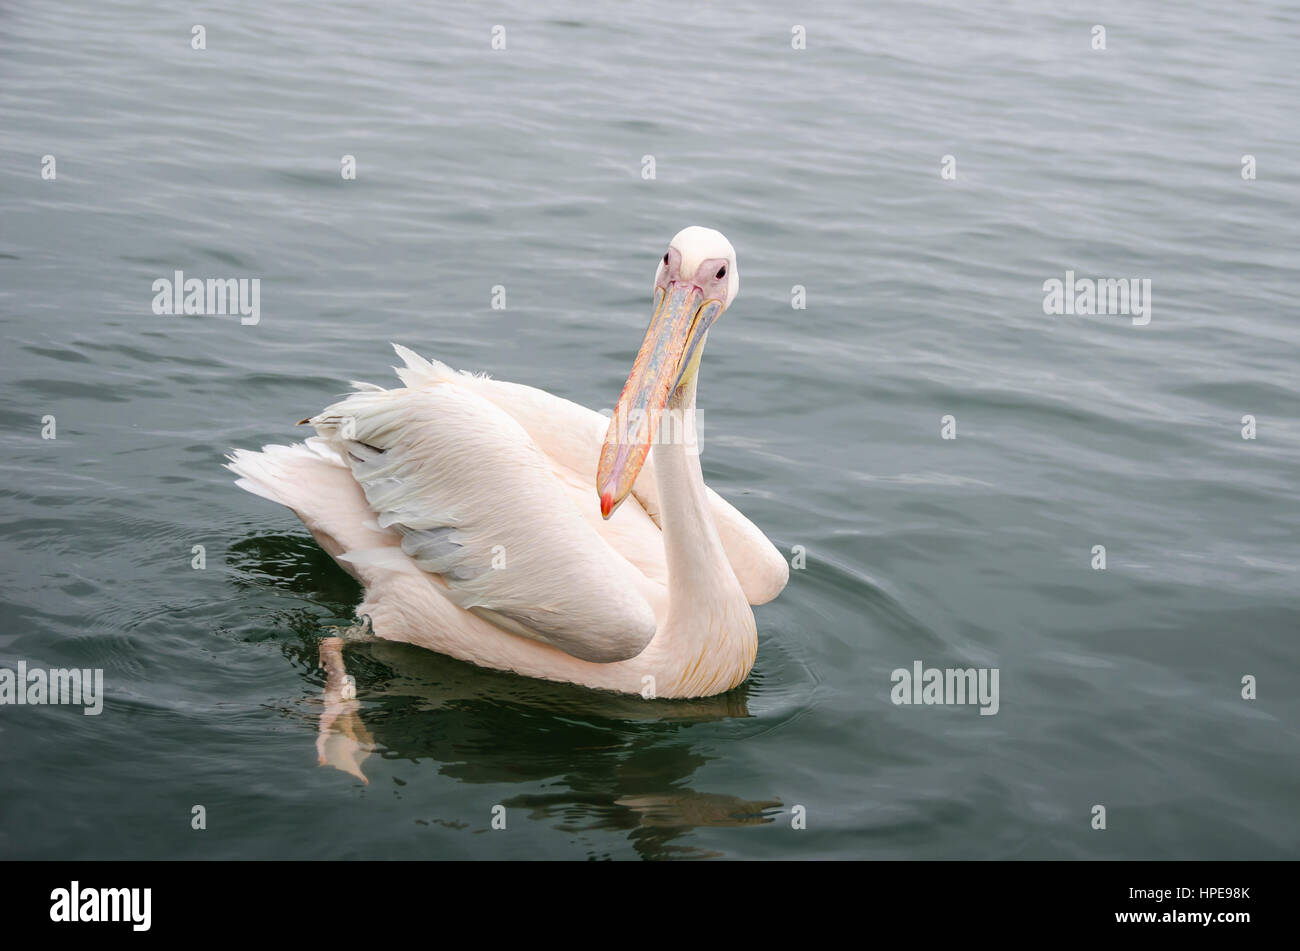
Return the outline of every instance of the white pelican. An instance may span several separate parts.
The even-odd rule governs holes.
[[[366,594],[356,610],[377,637],[418,645],[474,664],[535,677],[650,697],[704,697],[728,691],[748,677],[758,646],[752,606],[774,599],[788,581],[788,563],[758,528],[704,484],[697,450],[681,437],[655,439],[665,408],[676,419],[693,420],[698,369],[708,330],[739,292],[733,245],[718,231],[689,226],[674,237],[656,270],[654,314],[612,419],[538,389],[458,372],[397,345],[403,389],[354,382],[355,392],[308,420],[318,434],[299,444],[233,452],[228,466],[242,488],[293,509],[323,548],[363,584]]]

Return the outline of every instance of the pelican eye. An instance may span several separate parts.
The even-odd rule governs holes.
[[[724,264],[719,270],[715,276],[717,280],[726,277],[726,267]]]
[[[669,265],[669,253],[666,251],[663,260],[664,265]]]

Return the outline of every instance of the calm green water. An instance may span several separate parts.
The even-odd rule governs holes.
[[[0,315],[4,320],[0,667],[102,667],[105,710],[0,705],[0,857],[799,857],[1296,857],[1300,528],[1297,249],[1300,245],[1300,12],[1280,4],[829,3],[810,13],[779,4],[477,4],[233,3],[182,11],[169,4],[16,2],[0,10]],[[414,648],[377,643],[347,649],[374,753],[363,764],[370,785],[316,763],[320,638],[348,619],[360,593],[288,512],[236,489],[220,466],[224,451],[302,437],[293,426],[358,380],[391,381],[389,342],[603,408],[616,398],[647,319],[654,261],[677,229],[696,222],[724,230],[739,251],[742,296],[713,332],[701,379],[705,477],[806,566],[759,616],[759,663],[746,686],[713,701],[659,705],[485,672]],[[1044,315],[1042,282],[1066,274],[1152,280],[1152,319]],[[155,316],[151,283],[173,275],[261,279],[260,324],[225,316]],[[925,666],[998,668],[1001,710],[891,704],[891,670]],[[1107,26],[1107,50],[1090,49],[1092,24]],[[206,25],[206,51],[190,49],[192,24]],[[194,804],[207,807],[207,831],[190,829]],[[807,27],[807,50],[790,49],[793,25]],[[507,49],[490,49],[492,25],[505,25]],[[490,829],[493,806],[506,806],[507,830]],[[356,156],[357,180],[341,178],[342,155]],[[1242,180],[1244,154],[1256,156],[1258,180]],[[806,287],[807,309],[791,309],[791,286]],[[1258,699],[1241,698],[1245,675],[1258,677]],[[491,309],[493,285],[507,288],[507,309]],[[1091,828],[1093,805],[1107,807],[1107,829]]]

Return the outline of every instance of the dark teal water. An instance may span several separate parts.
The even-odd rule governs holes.
[[[67,707],[0,706],[0,857],[446,857],[1293,858],[1297,855],[1300,581],[1297,259],[1300,235],[1299,11],[1284,4],[828,3],[813,9],[774,4],[313,4],[17,3],[0,10],[0,316],[3,320],[0,667],[103,667],[107,700],[98,718]],[[808,560],[776,602],[758,610],[759,663],[746,686],[709,702],[654,703],[529,682],[393,644],[350,646],[369,785],[316,763],[320,639],[348,619],[360,593],[287,512],[237,490],[219,465],[226,450],[300,438],[293,426],[359,379],[388,383],[392,342],[601,408],[615,400],[648,317],[654,259],[685,224],[717,226],[738,248],[742,295],[712,333],[702,376],[705,476],[788,552],[802,545]],[[999,669],[1001,710],[891,704],[891,670],[924,665]],[[1043,282],[1066,274],[1152,280],[1152,320],[1043,314]],[[261,279],[261,320],[153,314],[153,280],[186,275]],[[192,24],[207,26],[207,50],[190,49]],[[1092,25],[1107,26],[1107,50],[1090,49]],[[342,155],[356,156],[357,180],[340,177]],[[506,50],[489,48],[494,24],[506,26]],[[807,309],[791,309],[791,286],[806,287]],[[206,806],[207,830],[191,829],[193,805]],[[507,288],[507,309],[490,308],[492,286]],[[791,49],[792,26],[806,27],[807,50]]]

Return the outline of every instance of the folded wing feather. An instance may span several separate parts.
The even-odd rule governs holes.
[[[368,387],[331,406],[310,421],[320,436],[347,461],[381,527],[399,532],[404,553],[415,568],[438,576],[452,601],[511,632],[545,642],[585,661],[612,662],[637,656],[654,636],[656,625],[648,579],[600,537],[577,508],[534,441],[509,414],[464,387],[437,380],[423,380],[416,386],[391,391]],[[344,557],[364,561],[367,552],[348,552]],[[392,560],[395,549],[374,556]]]

